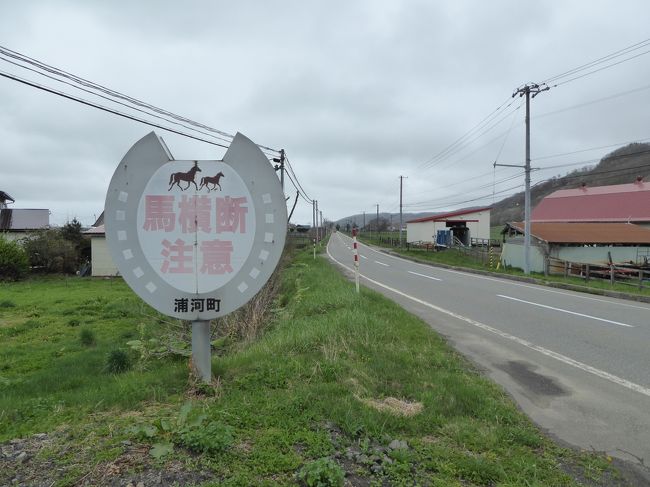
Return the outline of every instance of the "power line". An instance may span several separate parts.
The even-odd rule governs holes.
[[[69,80],[74,83],[108,95],[109,97],[121,99],[130,104],[164,115],[200,128],[229,139],[235,138],[229,133],[208,126],[183,116],[174,113],[138,99],[124,94],[47,64],[13,50],[0,45],[0,53],[6,56],[34,66],[39,69]],[[14,63],[11,63],[24,69],[28,69],[36,73],[67,84],[67,82],[53,78],[37,70]],[[263,150],[279,153],[279,151],[263,145],[257,144]],[[210,135],[220,140],[225,140],[215,135]],[[114,103],[124,104],[114,100],[110,100]],[[96,96],[103,96],[96,93],[92,93]],[[11,62],[6,59],[1,59],[7,62]],[[134,106],[129,108],[137,110]],[[149,114],[151,117],[156,115]]]
[[[172,124],[228,144],[228,145],[201,137],[107,106],[98,103],[21,77],[7,72],[0,71],[0,76],[54,95],[131,120],[199,141],[227,149],[235,136],[137,99],[62,70],[7,48],[0,46],[0,60],[65,85],[142,114],[148,117],[152,117],[168,124]],[[311,204],[313,200],[308,196],[287,159],[288,176],[292,184],[307,203]],[[272,157],[280,151],[257,143],[257,145],[264,154]]]
[[[45,77],[72,87],[79,90],[106,100],[111,102],[139,112],[147,115],[182,127],[222,141],[230,143],[232,141],[227,139],[198,129],[147,111],[137,107],[132,106],[126,103],[115,100],[107,96],[96,93],[93,91],[74,84],[40,72],[36,70],[12,61],[5,58],[0,55],[0,60],[33,72]]]
[[[634,51],[650,46],[650,39],[646,39],[587,63],[576,67],[559,74],[546,79],[541,84],[548,84],[560,79],[571,76],[580,72],[610,61],[617,58],[628,54]],[[650,51],[646,51],[632,57],[616,63],[598,69],[598,70],[587,73],[563,82],[558,83],[558,86],[593,73],[613,66],[648,53]]]
[[[7,78],[40,90],[51,93],[76,102],[125,118],[183,136],[213,145],[228,148],[229,146],[205,139],[189,134],[149,121],[91,102],[74,96],[27,80],[4,72],[0,71],[0,76]]]
[[[450,155],[448,154],[460,145],[465,143],[465,139],[469,138],[476,132],[482,129],[486,125],[490,123],[505,106],[506,110],[513,102],[508,98],[487,116],[463,135],[457,139],[451,144],[418,166],[419,167],[423,167],[434,163],[441,158]]]

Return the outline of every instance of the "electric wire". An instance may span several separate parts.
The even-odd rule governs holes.
[[[194,135],[127,113],[21,77],[4,71],[0,71],[0,76],[54,95],[131,120],[199,141],[224,148],[228,148],[234,136],[203,124],[111,89],[42,62],[2,46],[0,46],[0,60],[20,68],[118,105],[169,124],[172,124],[228,144],[226,145]],[[313,200],[309,197],[287,158],[285,175],[307,203],[312,204]],[[273,157],[281,151],[260,144],[256,144],[265,155]]]
[[[419,165],[418,168],[426,166],[438,160],[448,154],[452,150],[453,150],[459,145],[463,143],[467,138],[472,136],[476,131],[481,130],[484,125],[489,124],[492,119],[504,108],[504,106],[508,107],[513,103],[510,97],[509,97],[488,115],[463,135],[442,150]]]
[[[50,88],[16,76],[0,71],[0,76],[7,78],[40,90],[51,93],[76,102],[125,118],[183,136],[213,145],[228,148],[229,146],[213,141],[205,139],[189,134],[146,120],[142,119],[96,103]]]
[[[60,77],[68,79],[78,84],[97,91],[104,93],[109,96],[121,99],[127,102],[138,106],[192,125],[230,139],[235,138],[232,134],[216,129],[148,103],[93,82],[63,70],[47,64],[8,48],[0,45],[0,53],[12,58],[33,66]],[[260,144],[256,144],[262,149],[276,153],[280,151]],[[46,76],[42,73],[38,73],[44,76]]]
[[[580,72],[610,61],[619,57],[623,56],[640,49],[650,46],[650,38],[649,38],[621,49],[602,57],[571,69],[559,74],[546,79],[542,83],[547,85],[557,80],[571,76]],[[631,57],[611,65],[606,66],[595,71],[584,74],[576,78],[559,83],[556,86],[567,83],[573,80],[613,66],[648,53],[649,50]]]
[[[172,124],[177,125],[182,127],[225,142],[230,143],[230,140],[220,136],[205,132],[194,127],[186,125],[180,122],[163,117],[163,116],[152,113],[141,108],[135,107],[126,103],[115,100],[107,96],[97,93],[93,91],[44,73],[41,73],[34,69],[20,64],[5,58],[0,53],[0,60],[22,68],[58,82],[72,87],[76,89],[125,107]]]

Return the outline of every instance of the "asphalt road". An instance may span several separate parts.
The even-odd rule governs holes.
[[[571,445],[590,450],[604,451],[610,455],[640,465],[650,463],[650,305],[617,299],[567,291],[414,263],[359,244],[361,284],[381,292],[424,320],[496,382],[506,389],[529,417],[552,436]],[[353,271],[352,239],[340,233],[334,233],[329,240],[327,255],[351,276]]]

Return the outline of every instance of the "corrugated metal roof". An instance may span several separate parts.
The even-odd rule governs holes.
[[[34,230],[49,227],[49,210],[45,209],[0,209],[0,226],[2,230]]]
[[[540,240],[550,243],[585,244],[630,244],[637,245],[650,244],[650,229],[627,223],[564,223],[542,222],[531,222],[531,235]],[[513,222],[507,224],[524,234],[524,222]]]
[[[545,197],[533,210],[531,216],[531,221],[540,222],[643,222],[650,221],[650,184],[639,180],[637,183],[595,187],[586,187],[557,191]]]
[[[15,200],[7,193],[3,191],[0,191],[0,201],[8,201],[15,202]]]
[[[427,217],[411,220],[405,223],[417,223],[431,221],[443,221],[453,217],[474,213],[483,212],[481,211],[491,210],[491,207],[477,207],[473,208],[468,208],[460,210],[456,210],[451,212],[443,213],[438,214]]]
[[[83,232],[83,234],[90,235],[105,235],[105,228],[104,224],[100,224],[102,225],[94,226]]]

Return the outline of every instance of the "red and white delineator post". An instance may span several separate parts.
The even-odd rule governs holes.
[[[359,293],[359,256],[358,252],[357,233],[357,228],[352,229],[353,250],[354,260],[355,276],[356,292]]]

